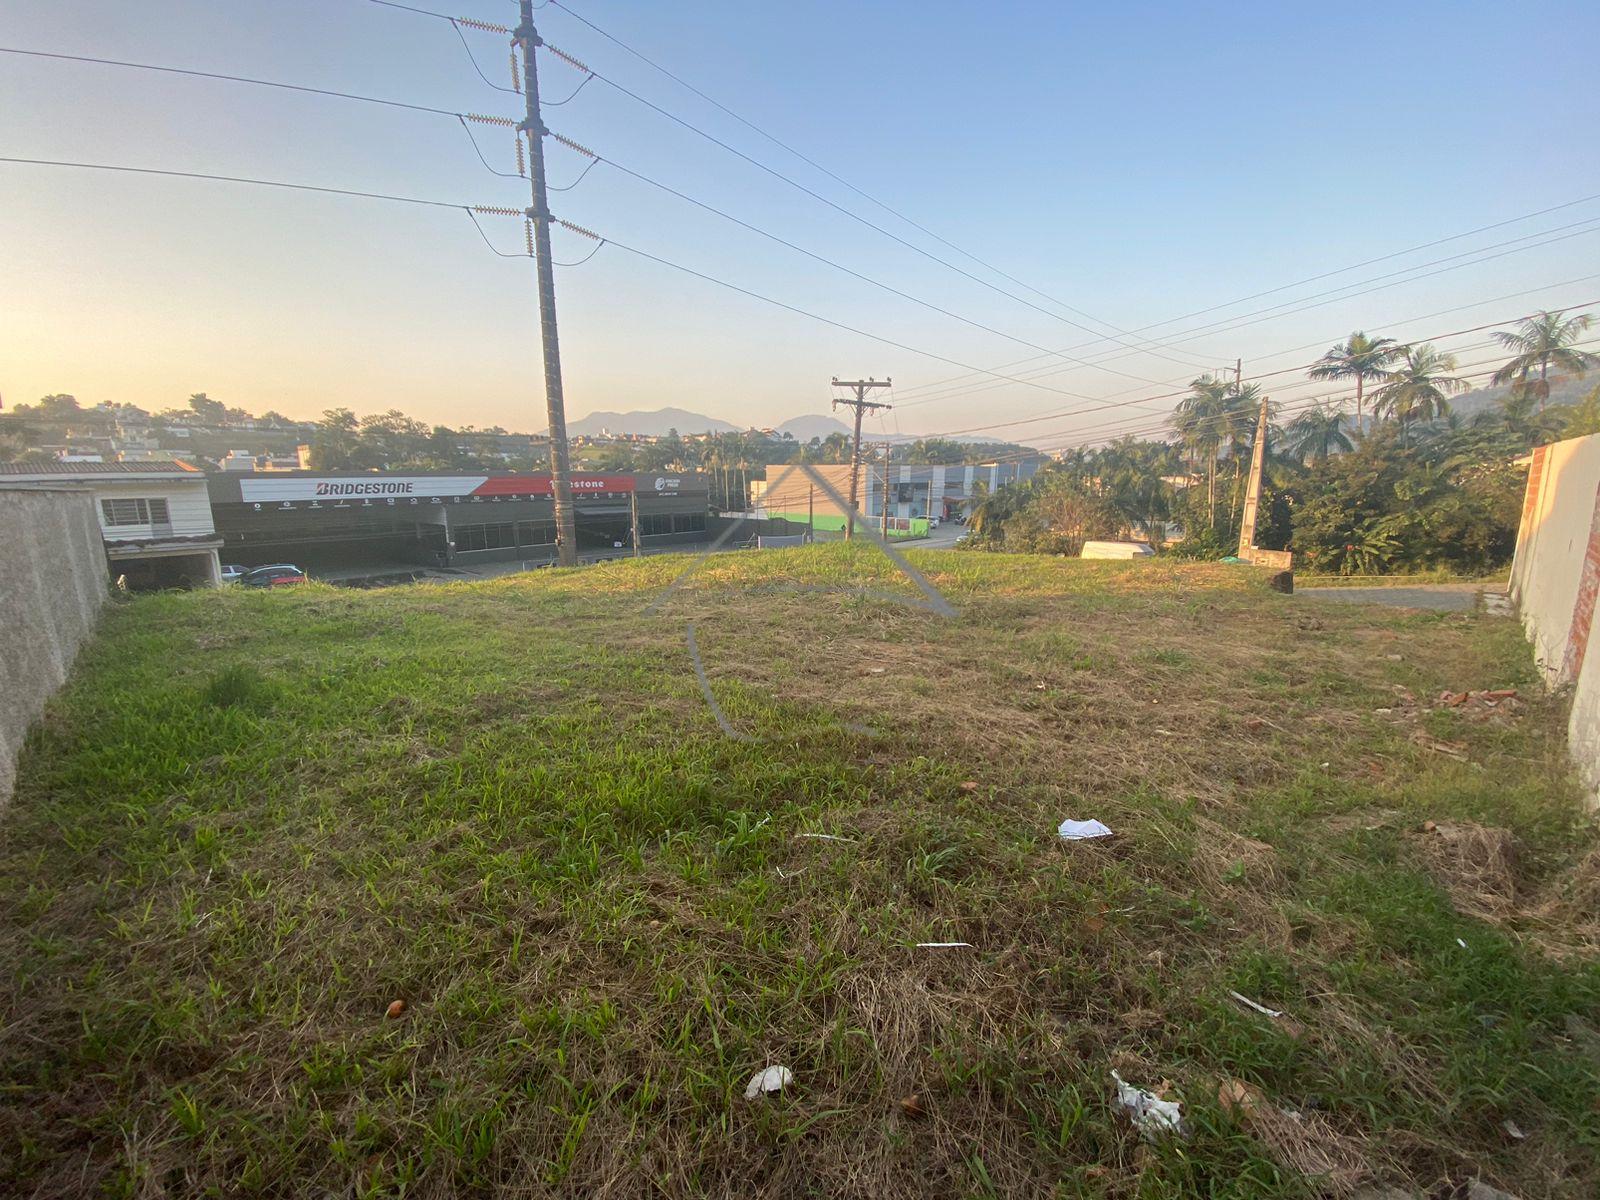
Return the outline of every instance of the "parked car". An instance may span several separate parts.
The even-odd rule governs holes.
[[[249,569],[243,566],[234,564],[226,564],[221,567],[220,575],[222,583],[236,583],[241,581],[247,573]]]
[[[930,515],[929,519],[929,529],[938,529],[941,523],[941,518],[936,515]]]
[[[276,564],[256,568],[246,573],[241,581],[246,587],[267,588],[306,583],[307,576],[296,566],[289,564]]]

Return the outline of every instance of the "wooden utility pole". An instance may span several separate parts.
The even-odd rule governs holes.
[[[808,528],[807,543],[814,543],[815,539],[814,535],[815,531],[814,520],[814,498],[815,488],[812,484],[808,490]]]
[[[529,146],[532,205],[525,211],[534,233],[554,511],[560,566],[576,566],[575,522],[570,485],[570,466],[555,301],[546,172],[543,137],[548,132],[541,119],[536,49],[542,42],[534,26],[532,0],[520,0],[520,22],[513,35],[522,53],[526,119],[518,126],[519,135],[525,135]]]
[[[892,409],[892,404],[868,401],[865,397],[870,389],[890,387],[892,380],[877,381],[871,378],[865,381],[842,381],[835,377],[832,381],[833,386],[851,388],[855,394],[851,399],[834,398],[832,405],[835,409],[842,404],[854,408],[854,434],[852,442],[852,457],[846,532],[846,540],[853,540],[854,517],[858,506],[861,459],[861,426],[864,409]]]
[[[632,544],[634,557],[640,557],[642,552],[637,494],[637,482],[635,478],[635,489],[630,492],[630,509]]]

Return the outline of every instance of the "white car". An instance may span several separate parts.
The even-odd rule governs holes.
[[[220,573],[222,583],[237,583],[247,574],[249,569],[239,565],[222,565]]]

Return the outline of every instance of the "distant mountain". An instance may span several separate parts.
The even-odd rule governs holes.
[[[679,434],[736,431],[738,427],[728,422],[678,408],[667,407],[655,410],[640,410],[624,412],[597,411],[567,425],[570,435],[599,436],[604,430],[614,434],[627,433],[661,437],[675,428]]]
[[[851,427],[830,415],[803,415],[785,421],[776,428],[780,434],[788,433],[798,442],[808,442],[813,438],[824,440],[833,433],[843,433],[847,435],[851,433]]]
[[[1497,385],[1477,388],[1450,398],[1451,409],[1465,417],[1471,417],[1479,412],[1497,407],[1511,391],[1510,385]],[[1600,373],[1591,371],[1583,378],[1558,376],[1551,379],[1548,404],[1553,405],[1580,403],[1600,381]]]

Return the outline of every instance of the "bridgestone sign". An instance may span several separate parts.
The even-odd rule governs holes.
[[[241,499],[246,502],[263,503],[382,501],[407,501],[468,498],[547,497],[553,494],[549,475],[478,475],[452,476],[375,476],[368,478],[256,478],[240,480]],[[574,495],[626,494],[635,491],[632,475],[573,475],[570,486]],[[664,478],[655,483],[656,490],[669,490]],[[670,490],[676,490],[678,479],[671,479]]]

